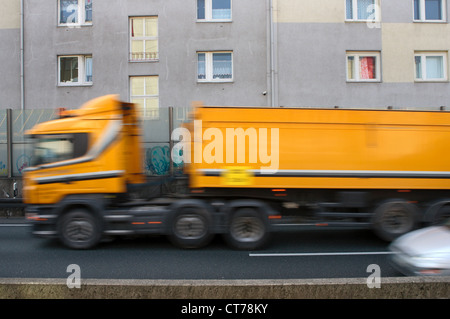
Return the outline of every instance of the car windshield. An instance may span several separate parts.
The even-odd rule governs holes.
[[[74,150],[74,146],[73,139],[68,136],[57,135],[53,136],[34,137],[34,142],[32,166],[35,166],[62,161],[73,158]]]

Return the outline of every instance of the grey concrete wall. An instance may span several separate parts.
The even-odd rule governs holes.
[[[381,31],[377,29],[367,30],[367,26],[363,23],[336,24],[332,23],[282,23],[277,26],[278,30],[278,68],[279,90],[279,105],[287,107],[333,107],[337,105],[342,107],[363,106],[377,106],[381,102],[377,101],[381,86],[377,83],[346,83],[346,51],[381,51]],[[366,103],[362,103],[365,99]]]
[[[215,23],[196,22],[196,1],[175,0],[171,1],[158,0],[148,1],[123,1],[119,0],[103,1],[93,1],[93,25],[77,28],[57,27],[57,1],[36,2],[28,1],[25,9],[26,23],[25,29],[26,37],[26,108],[35,108],[75,107],[96,96],[115,93],[125,100],[129,100],[129,76],[138,75],[158,75],[160,88],[160,106],[189,106],[191,102],[200,100],[209,105],[267,105],[267,97],[261,94],[267,90],[266,79],[267,60],[266,29],[267,9],[265,3],[261,6],[261,0],[233,1],[233,22]],[[159,62],[128,62],[129,34],[129,16],[147,16],[157,15],[159,31]],[[197,83],[197,50],[231,50],[234,54],[234,83]],[[93,54],[93,85],[89,87],[57,87],[57,56],[63,54]]]
[[[390,0],[388,1],[382,1],[381,9],[382,11],[381,16],[384,23],[412,23],[413,7],[413,1],[397,0]],[[447,24],[450,17],[450,3],[446,0],[446,10]]]
[[[12,108],[15,109],[20,109],[21,105],[21,101],[20,94],[21,90],[20,77],[20,29],[12,28],[4,29],[0,28],[0,109]]]
[[[450,85],[449,81],[437,83],[419,83],[414,81],[414,50],[425,51],[450,51],[448,23],[413,23],[413,14],[412,1],[381,1],[381,23],[379,28],[369,28],[366,22],[346,22],[341,12],[327,16],[331,21],[323,21],[323,17],[318,15],[321,21],[303,21],[308,14],[299,10],[297,15],[292,15],[276,24],[276,38],[278,93],[278,105],[288,107],[330,107],[339,106],[343,108],[385,108],[389,106],[405,109],[437,109],[441,106],[450,107]],[[346,82],[346,51],[379,51],[381,55],[381,81],[376,83]],[[397,70],[408,75],[405,82],[405,76],[395,76],[393,68],[397,62],[404,65]],[[296,4],[291,0],[280,0],[279,3]],[[447,22],[450,13],[447,4]],[[341,10],[346,2],[342,1]],[[403,64],[406,59],[408,65]]]

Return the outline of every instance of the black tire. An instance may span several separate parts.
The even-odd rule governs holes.
[[[263,217],[256,209],[250,208],[242,208],[235,211],[230,220],[228,232],[224,236],[227,243],[233,248],[241,250],[254,250],[263,248],[268,241],[269,235],[268,226]]]
[[[210,232],[211,219],[209,214],[205,209],[198,207],[185,207],[176,212],[172,220],[171,228],[171,232],[169,236],[170,241],[177,247],[188,249],[200,248],[206,246],[212,240],[213,236]]]
[[[445,223],[449,220],[450,220],[450,205],[446,205],[439,208],[439,209],[433,217],[432,222],[431,220],[431,225],[441,225]]]
[[[101,236],[101,232],[99,223],[93,214],[84,208],[74,208],[62,216],[58,224],[58,231],[61,242],[66,246],[73,249],[91,249],[99,243]]]
[[[395,200],[393,201],[388,201],[383,203],[376,208],[374,212],[373,227],[376,234],[382,239],[386,241],[392,241],[398,237],[411,231],[417,227],[418,217],[418,210],[415,205],[403,200]]]

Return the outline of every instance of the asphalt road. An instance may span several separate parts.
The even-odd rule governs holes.
[[[367,269],[369,265],[375,264],[380,267],[382,277],[396,277],[402,275],[389,265],[387,243],[380,240],[368,230],[335,230],[329,229],[305,230],[298,232],[286,232],[274,234],[270,244],[266,249],[257,251],[238,251],[230,249],[219,236],[207,247],[196,250],[183,250],[175,247],[164,237],[153,237],[118,239],[111,242],[103,243],[95,249],[83,251],[71,250],[64,247],[56,240],[35,238],[30,234],[30,227],[25,224],[0,223],[0,278],[67,278],[69,274],[67,267],[73,263],[80,267],[82,278],[103,279],[294,279],[317,278],[355,278],[368,277],[373,272]]]

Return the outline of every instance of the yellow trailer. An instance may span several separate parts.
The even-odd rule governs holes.
[[[450,190],[450,147],[450,112],[432,112],[377,110],[305,109],[283,108],[243,108],[203,107],[197,109],[195,115],[198,130],[202,130],[201,137],[198,132],[193,134],[197,139],[191,146],[192,159],[189,170],[193,188],[212,188],[225,187],[307,189],[355,189]],[[200,152],[202,157],[193,158]]]
[[[177,246],[190,248],[205,246],[215,234],[221,234],[231,246],[241,249],[258,249],[268,242],[269,234],[283,228],[310,225],[372,228],[382,239],[391,240],[424,224],[437,222],[450,214],[450,170],[448,142],[450,138],[450,112],[415,111],[316,109],[229,107],[206,107],[197,105],[193,110],[191,122],[172,132],[174,160],[182,158],[189,183],[189,195],[137,200],[129,194],[135,187],[147,187],[144,178],[139,123],[133,104],[119,102],[115,96],[105,96],[86,103],[79,109],[64,113],[62,118],[38,125],[28,132],[34,143],[34,165],[26,170],[24,178],[24,193],[28,217],[33,223],[33,234],[44,237],[57,236],[70,248],[89,248],[95,246],[103,236],[138,234],[166,234]]]

